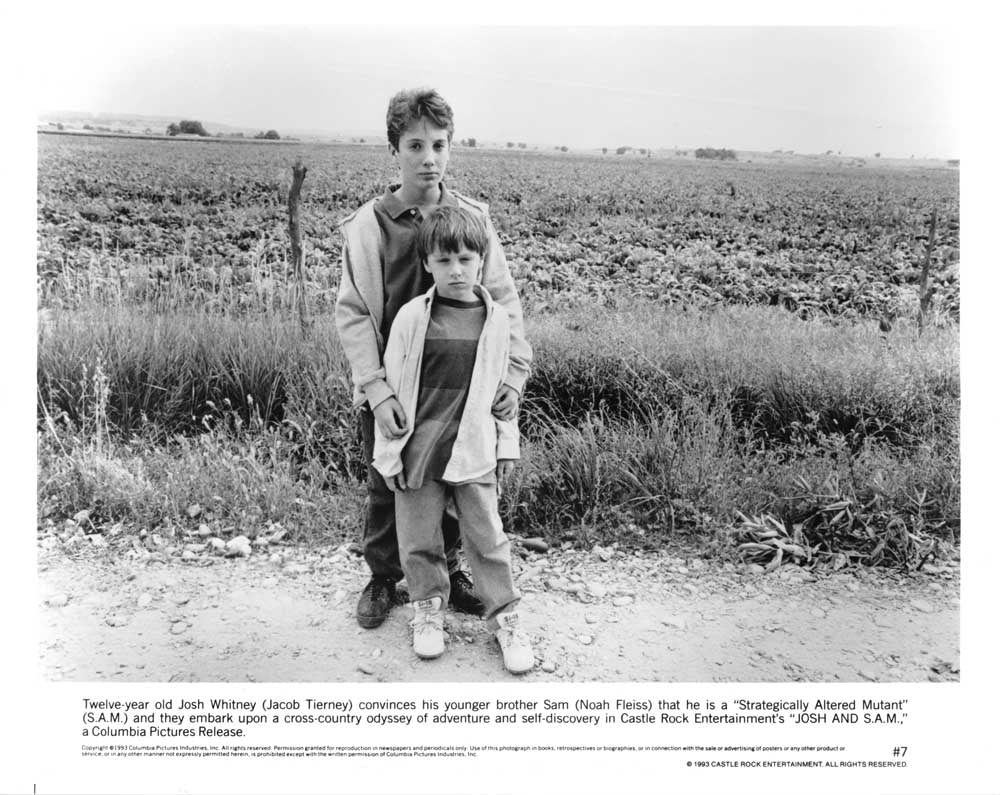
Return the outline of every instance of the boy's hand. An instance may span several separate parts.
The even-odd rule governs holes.
[[[497,463],[496,474],[498,483],[501,483],[507,479],[513,472],[515,465],[515,461],[510,459],[500,459]]]
[[[504,421],[509,421],[513,420],[517,413],[519,398],[519,394],[516,389],[506,384],[502,384],[498,389],[492,405],[492,414],[496,419]]]
[[[388,438],[393,439],[403,436],[407,430],[407,421],[405,413],[397,398],[393,396],[380,403],[373,409],[374,419],[382,433]]]
[[[405,491],[407,490],[405,472],[402,471],[395,475],[384,479],[387,486],[392,492]]]

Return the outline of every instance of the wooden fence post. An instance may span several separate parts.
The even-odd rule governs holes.
[[[928,284],[931,259],[935,241],[937,217],[936,208],[931,215],[929,235],[919,285],[918,335],[922,335],[925,322],[926,315],[930,307],[930,302],[934,291],[932,286]]]
[[[299,316],[302,335],[306,336],[308,329],[305,277],[304,276],[299,209],[300,191],[306,175],[307,169],[300,160],[296,160],[293,169],[293,180],[288,199],[289,225],[293,270],[295,302]]]

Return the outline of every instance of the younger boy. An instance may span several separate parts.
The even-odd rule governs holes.
[[[454,125],[451,107],[435,90],[421,89],[400,91],[390,100],[386,119],[389,150],[399,167],[401,183],[389,186],[383,195],[365,203],[343,222],[342,272],[335,313],[338,333],[352,372],[354,406],[361,409],[359,422],[368,472],[368,489],[363,540],[364,556],[372,575],[357,604],[357,621],[364,628],[378,627],[385,619],[396,597],[395,585],[402,577],[396,534],[394,495],[371,464],[375,426],[391,439],[408,431],[410,419],[384,378],[383,347],[397,310],[408,301],[426,292],[433,282],[416,257],[416,235],[421,219],[437,206],[461,206],[484,218],[490,240],[483,266],[482,283],[493,299],[507,309],[511,324],[511,357],[507,377],[497,394],[492,410],[499,419],[513,419],[530,366],[531,351],[524,338],[520,303],[499,241],[484,205],[445,188],[444,177],[450,155]],[[452,605],[463,611],[478,614],[483,610],[470,582],[459,567],[457,522],[449,515],[442,523],[448,552]]]
[[[392,439],[377,428],[373,464],[396,495],[396,523],[402,567],[408,583],[413,607],[413,649],[420,658],[434,658],[444,653],[443,612],[451,593],[441,523],[449,496],[454,498],[465,552],[484,606],[484,614],[499,643],[507,670],[521,674],[533,668],[535,657],[516,610],[520,597],[512,578],[510,544],[504,533],[498,510],[498,482],[511,472],[520,452],[516,421],[497,420],[490,411],[494,396],[509,374],[510,325],[508,314],[479,283],[490,239],[483,218],[461,208],[445,206],[426,217],[418,232],[417,247],[420,262],[433,279],[433,287],[401,308],[392,325],[384,357],[386,380],[412,422],[405,433]]]

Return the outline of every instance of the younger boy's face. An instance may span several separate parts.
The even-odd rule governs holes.
[[[468,301],[476,300],[474,288],[479,281],[482,267],[482,257],[476,252],[463,247],[457,252],[446,252],[437,248],[430,253],[424,267],[432,276],[439,295],[455,300]]]
[[[405,130],[400,137],[399,148],[395,153],[402,175],[402,185],[405,190],[422,192],[434,188],[444,177],[450,154],[450,145],[447,129],[438,127],[425,119],[420,119]]]

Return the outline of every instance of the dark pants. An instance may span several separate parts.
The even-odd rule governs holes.
[[[372,466],[374,443],[374,414],[366,404],[360,413],[359,424],[368,476],[367,485],[368,496],[366,506],[362,545],[365,559],[373,576],[399,581],[403,578],[396,530],[395,495],[388,487],[380,473]],[[449,571],[458,570],[458,553],[460,536],[457,518],[449,511],[444,514],[441,524]]]

